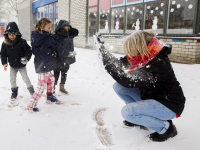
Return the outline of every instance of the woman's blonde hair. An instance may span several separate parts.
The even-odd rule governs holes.
[[[124,46],[124,50],[125,52],[129,57],[141,55],[143,60],[144,56],[149,56],[149,52],[147,48],[148,43],[155,37],[155,34],[151,31],[138,31],[134,33],[133,33],[128,37],[127,38],[125,41]]]
[[[36,22],[35,27],[35,31],[40,33],[43,34],[42,30],[45,26],[46,24],[51,23],[52,23],[50,19],[46,18],[42,18]]]

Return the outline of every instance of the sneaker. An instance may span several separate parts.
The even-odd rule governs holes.
[[[160,142],[166,141],[167,139],[175,137],[177,135],[177,131],[175,125],[171,122],[173,121],[169,120],[168,121],[170,124],[169,128],[167,130],[164,134],[160,134],[156,132],[149,135],[149,139],[153,141]]]
[[[46,103],[49,104],[53,103],[57,104],[61,104],[61,101],[56,98],[53,94],[47,94],[47,98]]]
[[[39,109],[37,108],[33,108],[28,105],[27,108],[28,111],[35,112],[39,112]]]

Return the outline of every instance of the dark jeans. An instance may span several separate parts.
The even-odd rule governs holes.
[[[54,71],[55,82],[54,85],[57,85],[57,83],[61,72],[61,80],[60,84],[65,84],[67,76],[67,72],[69,69],[70,65],[68,64],[61,63],[63,64],[60,63],[57,63],[56,68]]]

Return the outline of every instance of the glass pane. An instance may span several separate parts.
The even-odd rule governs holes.
[[[193,32],[193,28],[195,11],[198,11],[196,10],[195,9],[195,5],[197,5],[197,1],[195,0],[170,0],[169,7],[169,17],[167,33],[170,34],[192,34]]]
[[[117,5],[124,4],[124,1],[126,0],[112,0],[112,5]]]
[[[37,20],[41,19],[40,18],[40,8],[37,8]]]
[[[111,22],[111,32],[114,33],[123,33],[124,26],[125,12],[125,7],[119,7],[121,8],[116,8],[112,9]]]
[[[49,5],[45,6],[44,10],[45,9],[44,11],[45,17],[49,18],[48,17],[48,6]]]
[[[96,0],[89,0],[89,6],[94,6],[98,4],[98,1]]]
[[[50,4],[49,7],[49,19],[53,19],[53,4]]]
[[[93,45],[94,43],[93,39],[93,35],[95,35],[97,31],[97,7],[92,7],[94,8],[89,8],[89,15],[88,26],[89,30],[88,28],[89,34],[87,35],[89,35],[88,39],[88,43],[89,45]]]
[[[144,0],[144,2],[148,2],[155,1],[160,1],[158,0]]]
[[[50,19],[52,23],[51,32],[52,34],[54,32],[53,23],[54,25],[53,20],[54,22],[53,17],[53,4],[49,4],[49,19]]]
[[[41,18],[45,17],[44,16],[44,7],[42,7],[40,8],[41,14]]]
[[[54,4],[54,28],[55,30],[58,24],[58,2],[57,2],[55,3]]]
[[[139,2],[143,2],[143,0],[127,0],[127,3]]]
[[[160,34],[164,33],[163,32],[164,25],[165,21],[164,23],[165,9],[165,1],[160,1],[156,2],[150,2],[145,4],[145,8],[146,12],[145,17],[145,21],[144,30],[153,30],[153,32]]]
[[[143,13],[143,4],[136,4],[138,5],[133,5],[129,6],[126,8],[127,16],[127,23],[126,28],[127,26],[126,33],[132,33],[134,31],[140,30],[141,28],[142,19]]]
[[[110,13],[110,1],[106,0],[100,0],[100,17],[99,17],[100,19],[99,24],[100,22],[99,26],[100,30],[98,31],[101,33],[109,33],[109,29]]]

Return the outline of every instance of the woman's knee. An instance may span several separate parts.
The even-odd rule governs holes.
[[[132,117],[140,115],[141,114],[140,110],[141,112],[140,106],[138,102],[132,102],[134,103],[130,103],[124,106],[121,111],[122,116],[125,118],[128,116],[132,116]]]
[[[116,93],[119,93],[119,83],[115,82],[113,85],[113,88]]]

